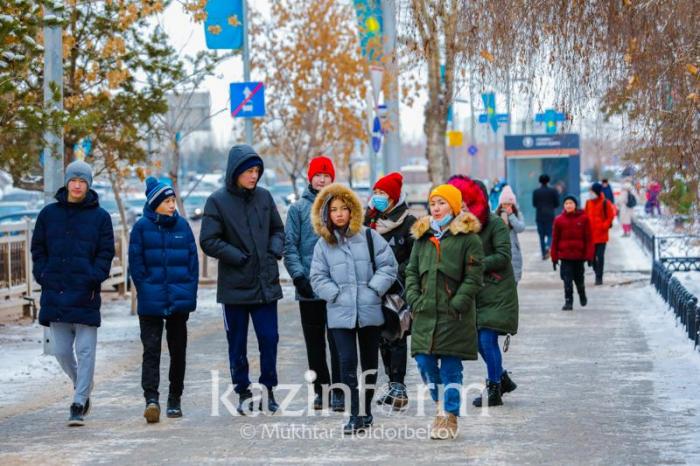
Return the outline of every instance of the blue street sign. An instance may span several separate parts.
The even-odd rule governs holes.
[[[495,115],[497,123],[505,123],[509,122],[509,114],[497,114]],[[489,119],[488,115],[484,114],[480,114],[478,120],[479,123],[485,123],[489,122]]]
[[[474,145],[470,145],[467,150],[468,152],[471,156],[475,156],[478,152],[478,148]]]
[[[207,16],[204,22],[204,28],[207,49],[225,49],[230,50],[237,49],[241,49],[243,45],[243,0],[207,0],[205,10]]]
[[[547,133],[552,134],[556,133],[557,129],[557,122],[564,121],[566,120],[566,114],[552,109],[546,109],[544,113],[539,113],[535,115],[535,121],[539,123],[545,123]]]
[[[264,86],[263,82],[243,82],[241,83],[230,83],[230,90],[231,114],[233,117],[248,118],[261,117],[265,115],[265,109]]]
[[[500,123],[507,123],[509,120],[509,114],[496,114],[496,98],[495,93],[491,92],[482,94],[482,101],[483,101],[486,113],[479,115],[479,123],[489,123],[493,131],[497,132]]]
[[[378,116],[375,116],[375,118],[373,121],[373,128],[371,142],[372,147],[375,153],[378,153],[381,148],[381,144],[383,131],[382,132],[381,122]]]

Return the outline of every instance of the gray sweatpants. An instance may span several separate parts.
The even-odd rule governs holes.
[[[72,380],[74,387],[74,398],[73,402],[84,406],[92,389],[95,365],[97,334],[97,327],[80,324],[62,323],[51,322],[50,326],[51,332],[53,353],[63,370]]]

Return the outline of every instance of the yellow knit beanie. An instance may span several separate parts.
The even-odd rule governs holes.
[[[436,196],[438,196],[446,200],[455,216],[461,212],[462,206],[462,196],[459,189],[449,184],[444,184],[438,186],[431,191],[429,198],[429,200]]]

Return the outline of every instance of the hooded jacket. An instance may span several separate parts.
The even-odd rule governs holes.
[[[49,326],[51,322],[73,323],[100,327],[101,321],[100,310],[101,304],[100,289],[102,281],[108,279],[115,250],[115,244],[111,216],[99,206],[99,197],[95,191],[89,190],[81,203],[69,203],[67,189],[63,187],[59,189],[55,197],[57,201],[46,206],[41,210],[37,218],[31,244],[34,277],[42,287],[39,320],[42,325]]]
[[[551,253],[551,258],[554,263],[560,260],[592,261],[594,256],[594,245],[592,237],[592,231],[590,222],[586,214],[582,210],[578,208],[571,213],[563,212],[554,220]]]
[[[147,204],[143,211],[144,215],[135,224],[130,234],[129,251],[129,264],[130,274],[137,289],[138,314],[142,316],[166,317],[176,313],[186,313],[196,310],[198,282],[198,252],[193,234],[187,221],[176,213],[172,216],[160,215]]]
[[[237,167],[251,159],[259,157],[252,147],[245,145],[238,145],[233,147],[229,153],[224,187],[211,194],[205,205],[200,234],[200,245],[205,254],[218,259],[217,302],[225,304],[250,305],[271,303],[282,298],[282,291],[279,280],[278,259],[282,258],[284,243],[284,227],[271,194],[266,190],[258,186],[251,190],[239,188],[234,175]]]
[[[317,296],[327,302],[327,320],[329,328],[351,328],[382,325],[384,320],[381,308],[381,298],[397,279],[398,266],[391,249],[387,243],[376,231],[370,230],[374,246],[376,272],[373,268],[367,241],[367,228],[362,226],[363,216],[362,207],[358,198],[349,188],[339,184],[333,184],[320,191],[312,207],[312,221],[315,231],[321,237],[315,245],[310,275],[312,288]],[[346,232],[340,233],[331,226],[328,214],[331,200],[339,197],[350,208],[351,216]]]
[[[292,280],[301,277],[309,278],[314,248],[319,237],[314,230],[311,220],[311,208],[317,195],[314,191],[307,187],[299,200],[295,202],[289,207],[285,229],[284,264]],[[296,292],[296,299],[306,301],[310,299],[299,296]]]
[[[480,239],[477,234],[481,227],[477,218],[471,213],[462,213],[452,220],[439,242],[435,237],[430,225],[430,217],[426,216],[416,222],[411,230],[415,240],[406,272],[406,297],[413,315],[411,350],[412,355],[421,354],[432,354],[458,357],[465,360],[477,360],[476,298],[482,285],[483,265],[483,252]]]

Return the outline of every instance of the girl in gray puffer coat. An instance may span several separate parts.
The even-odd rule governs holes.
[[[516,284],[521,280],[522,276],[523,261],[521,247],[519,241],[518,234],[522,233],[525,229],[525,225],[523,217],[517,206],[517,199],[510,186],[505,186],[503,189],[499,198],[499,205],[495,213],[500,216],[509,229],[512,258],[512,263]]]
[[[350,391],[351,418],[343,430],[348,434],[368,427],[372,424],[371,405],[374,390],[366,389],[363,396],[364,406],[360,406],[357,372],[357,347],[359,342],[361,364],[363,373],[370,371],[362,385],[372,387],[376,382],[380,328],[384,321],[381,309],[381,298],[397,280],[398,266],[390,247],[378,232],[362,227],[363,211],[359,198],[348,188],[339,184],[332,184],[321,191],[316,198],[311,211],[314,228],[320,238],[315,246],[310,275],[311,284],[315,295],[327,302],[327,324],[332,333],[338,352],[342,382]],[[372,266],[367,239],[372,238],[375,254],[376,272]]]

